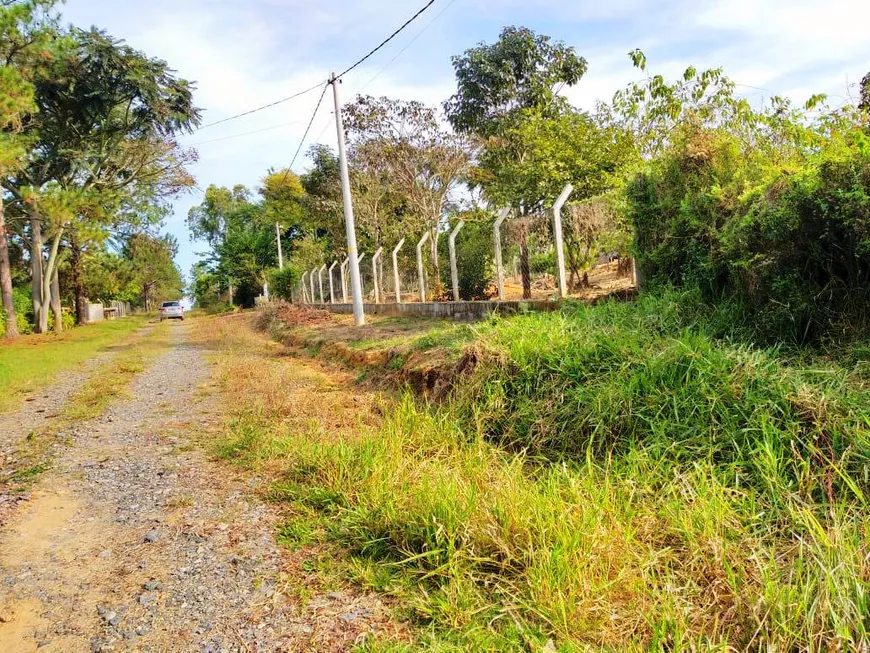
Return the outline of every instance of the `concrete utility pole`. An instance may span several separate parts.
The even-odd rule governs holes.
[[[374,300],[376,304],[380,304],[380,291],[378,279],[378,265],[383,252],[383,247],[379,247],[372,258],[372,262],[374,282]]]
[[[493,230],[494,252],[497,271],[497,284],[499,300],[503,301],[505,299],[504,280],[504,272],[502,255],[501,236],[500,229],[503,222],[508,216],[510,212],[510,208],[503,208],[499,213],[499,215],[494,224]]]
[[[464,221],[459,220],[458,224],[449,236],[449,247],[452,285],[453,293],[453,301],[460,301],[459,294],[458,269],[456,251],[456,245],[455,241],[458,234],[465,225]]]
[[[283,256],[281,240],[281,229],[280,225],[276,222],[276,235],[278,252],[279,268],[281,271],[284,267],[283,260]]]
[[[573,191],[573,185],[569,183],[565,187],[553,206],[554,235],[557,261],[557,272],[559,283],[560,297],[564,299],[568,296],[567,282],[563,244],[563,237],[561,213],[561,209],[570,196]]]
[[[301,296],[303,304],[307,303],[306,290],[306,276],[310,273],[304,272],[301,276],[300,280],[301,290]]]
[[[327,268],[326,264],[323,264],[318,270],[318,279],[320,298],[321,304],[325,304],[324,294],[324,290],[323,283],[322,274]]]
[[[310,271],[309,275],[310,289],[310,299],[312,304],[316,303],[316,299],[314,279],[314,274],[318,268],[315,268]]]
[[[334,268],[338,265],[338,261],[334,261],[328,270],[329,278],[330,304],[336,304],[335,299],[333,279],[333,272]]]
[[[349,264],[349,258],[346,258],[341,264],[340,270],[341,274],[342,290],[342,295],[343,303],[348,303],[347,281],[346,277],[347,273],[347,269]]]
[[[417,252],[418,273],[419,281],[419,290],[421,303],[425,303],[426,299],[425,290],[425,274],[423,260],[422,249],[423,245],[427,242],[430,236],[429,232],[426,231],[421,239],[418,243],[416,248]]]
[[[394,249],[392,253],[395,292],[396,296],[396,304],[402,304],[401,295],[401,288],[400,277],[398,267],[398,254],[405,242],[404,237]]]
[[[340,81],[333,72],[330,81],[333,89],[338,147],[347,242],[347,249],[350,262],[350,270],[353,299],[353,313],[356,326],[362,326],[365,322],[361,282],[357,257],[357,245],[346,151],[345,139],[338,86]]]

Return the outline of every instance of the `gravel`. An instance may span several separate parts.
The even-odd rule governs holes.
[[[281,515],[256,497],[258,483],[205,458],[188,439],[219,416],[219,399],[195,390],[210,377],[203,351],[188,343],[188,325],[172,325],[172,348],[134,381],[131,400],[113,405],[103,417],[73,429],[74,445],[59,452],[57,466],[33,505],[52,492],[68,498],[77,506],[67,521],[50,532],[45,550],[8,565],[2,544],[15,547],[30,517],[12,521],[0,534],[0,589],[12,589],[0,601],[40,601],[46,612],[32,631],[31,648],[51,635],[65,637],[58,650],[227,651],[348,650],[372,632],[396,629],[384,605],[376,597],[349,592],[319,593],[316,582],[298,569],[274,540]],[[313,597],[301,604],[298,596]]]

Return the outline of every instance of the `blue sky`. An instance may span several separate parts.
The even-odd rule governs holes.
[[[390,45],[345,78],[341,93],[349,100],[360,88],[366,93],[438,104],[452,94],[454,86],[450,57],[482,41],[493,42],[504,25],[523,25],[573,45],[589,61],[589,71],[578,86],[564,93],[578,106],[589,107],[640,77],[625,54],[638,46],[648,55],[648,71],[676,77],[690,64],[700,68],[721,66],[739,85],[738,90],[756,103],[775,93],[803,102],[816,91],[830,94],[832,104],[844,103],[856,94],[856,84],[870,68],[870,4],[864,0],[671,0],[648,2],[637,0],[436,0],[435,4]],[[69,0],[62,10],[66,20],[84,28],[94,24],[152,56],[165,59],[183,77],[197,82],[196,101],[207,123],[280,99],[325,79],[330,71],[345,68],[394,30],[424,4],[425,0]],[[211,184],[255,186],[268,168],[286,167],[295,152],[319,94],[315,93],[265,111],[197,132],[182,141],[197,148],[200,160],[192,169],[201,190]],[[183,221],[189,208],[201,199],[200,190],[177,200],[166,230],[177,236],[181,247],[178,263],[186,273],[204,246],[190,241]],[[330,102],[323,103],[309,140],[335,145]],[[301,156],[294,168],[302,173],[308,164]]]

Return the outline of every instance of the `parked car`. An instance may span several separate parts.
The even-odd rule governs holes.
[[[167,319],[177,319],[184,320],[184,310],[181,301],[169,301],[162,304],[160,308],[160,321]]]

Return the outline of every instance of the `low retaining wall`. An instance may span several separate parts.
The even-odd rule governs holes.
[[[552,311],[560,309],[560,301],[494,301],[448,302],[365,304],[365,314],[392,317],[421,317],[447,319],[458,321],[472,321],[484,319],[494,313],[505,315],[531,311]],[[353,314],[353,304],[328,304],[315,303],[306,305],[319,309],[341,314]]]

